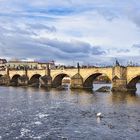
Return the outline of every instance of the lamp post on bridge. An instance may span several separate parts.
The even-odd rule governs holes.
[[[9,77],[9,66],[6,67],[6,72]]]
[[[78,75],[80,72],[80,67],[79,62],[77,63]]]
[[[47,64],[46,71],[45,70],[45,75],[50,76],[50,69],[49,64]]]
[[[25,65],[24,70],[25,68],[25,76],[28,76],[27,72],[28,68],[29,67]]]

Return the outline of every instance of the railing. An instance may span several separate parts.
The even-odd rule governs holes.
[[[33,70],[31,71],[40,70],[48,70],[45,68],[40,69],[36,68],[23,68],[25,69],[21,68],[23,69],[15,68],[9,68],[9,71],[20,71],[24,70],[22,71],[28,70],[26,71],[30,70],[28,71]],[[110,68],[115,67],[111,65],[105,66],[87,66],[84,65],[79,67],[80,69],[84,69],[99,68]],[[55,66],[57,67],[49,70],[57,70],[72,69],[79,69],[77,67],[73,66],[64,66],[60,67],[62,66],[59,67]],[[121,67],[140,67],[139,65],[132,65],[122,66],[121,64]],[[6,71],[6,68],[2,68],[4,69],[0,69],[0,71]]]

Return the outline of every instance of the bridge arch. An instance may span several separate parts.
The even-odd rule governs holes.
[[[12,84],[17,85],[18,85],[18,79],[22,76],[18,74],[16,74],[14,75],[13,76],[10,81]]]
[[[131,90],[135,90],[136,91],[137,90],[136,85],[140,79],[140,73],[139,75],[135,76],[132,78],[131,79],[128,83],[127,86],[127,88]]]
[[[29,80],[29,85],[34,86],[39,86],[39,80],[41,76],[40,74],[34,74],[34,76],[33,74]]]
[[[106,76],[111,82],[111,80],[108,75],[107,75],[103,73],[94,73],[92,74],[91,74],[85,78],[84,82],[83,83],[83,87],[86,88],[93,88],[93,81],[99,76],[103,75]]]
[[[53,78],[52,83],[53,88],[54,87],[58,87],[62,85],[62,82],[63,78],[67,76],[68,77],[70,77],[68,74],[62,73],[57,75]]]

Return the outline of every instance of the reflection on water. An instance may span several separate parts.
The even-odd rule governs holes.
[[[10,140],[14,139],[46,139],[57,140],[61,139],[84,140],[98,139],[100,140],[104,139],[105,140],[113,139],[126,140],[124,139],[130,140],[132,139],[139,140],[140,134],[140,86],[138,83],[137,87],[138,89],[136,94],[122,93],[98,93],[94,91],[76,90],[60,90],[52,89],[50,90],[34,88],[28,88],[0,87],[0,139]],[[96,117],[96,113],[100,112],[104,115],[102,119]],[[94,85],[94,90],[99,89],[101,85]]]
[[[93,90],[95,91],[102,87],[107,86],[111,88],[112,86],[112,84],[93,84]]]

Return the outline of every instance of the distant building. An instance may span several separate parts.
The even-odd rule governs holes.
[[[4,64],[8,62],[7,61],[6,59],[0,59],[0,64]]]
[[[41,63],[43,62],[31,61],[24,61],[14,60],[12,61],[8,61],[6,65],[8,67],[10,68],[8,69],[18,69],[16,70],[23,69],[47,69],[48,64],[50,69],[54,69],[55,67],[55,63],[53,62],[45,62]]]
[[[37,64],[39,63],[32,61],[34,62],[30,61],[23,61],[15,60],[11,60],[13,61],[8,61],[7,63],[7,67],[9,67],[9,69],[18,69],[16,70],[21,69],[26,69],[24,68],[33,69],[37,69]]]
[[[0,70],[4,70],[6,67],[7,60],[5,59],[0,59]]]
[[[38,64],[38,68],[41,69],[47,69],[47,67],[48,65],[50,69],[55,69],[56,68],[55,63],[54,61],[50,61],[48,62],[39,62]]]

